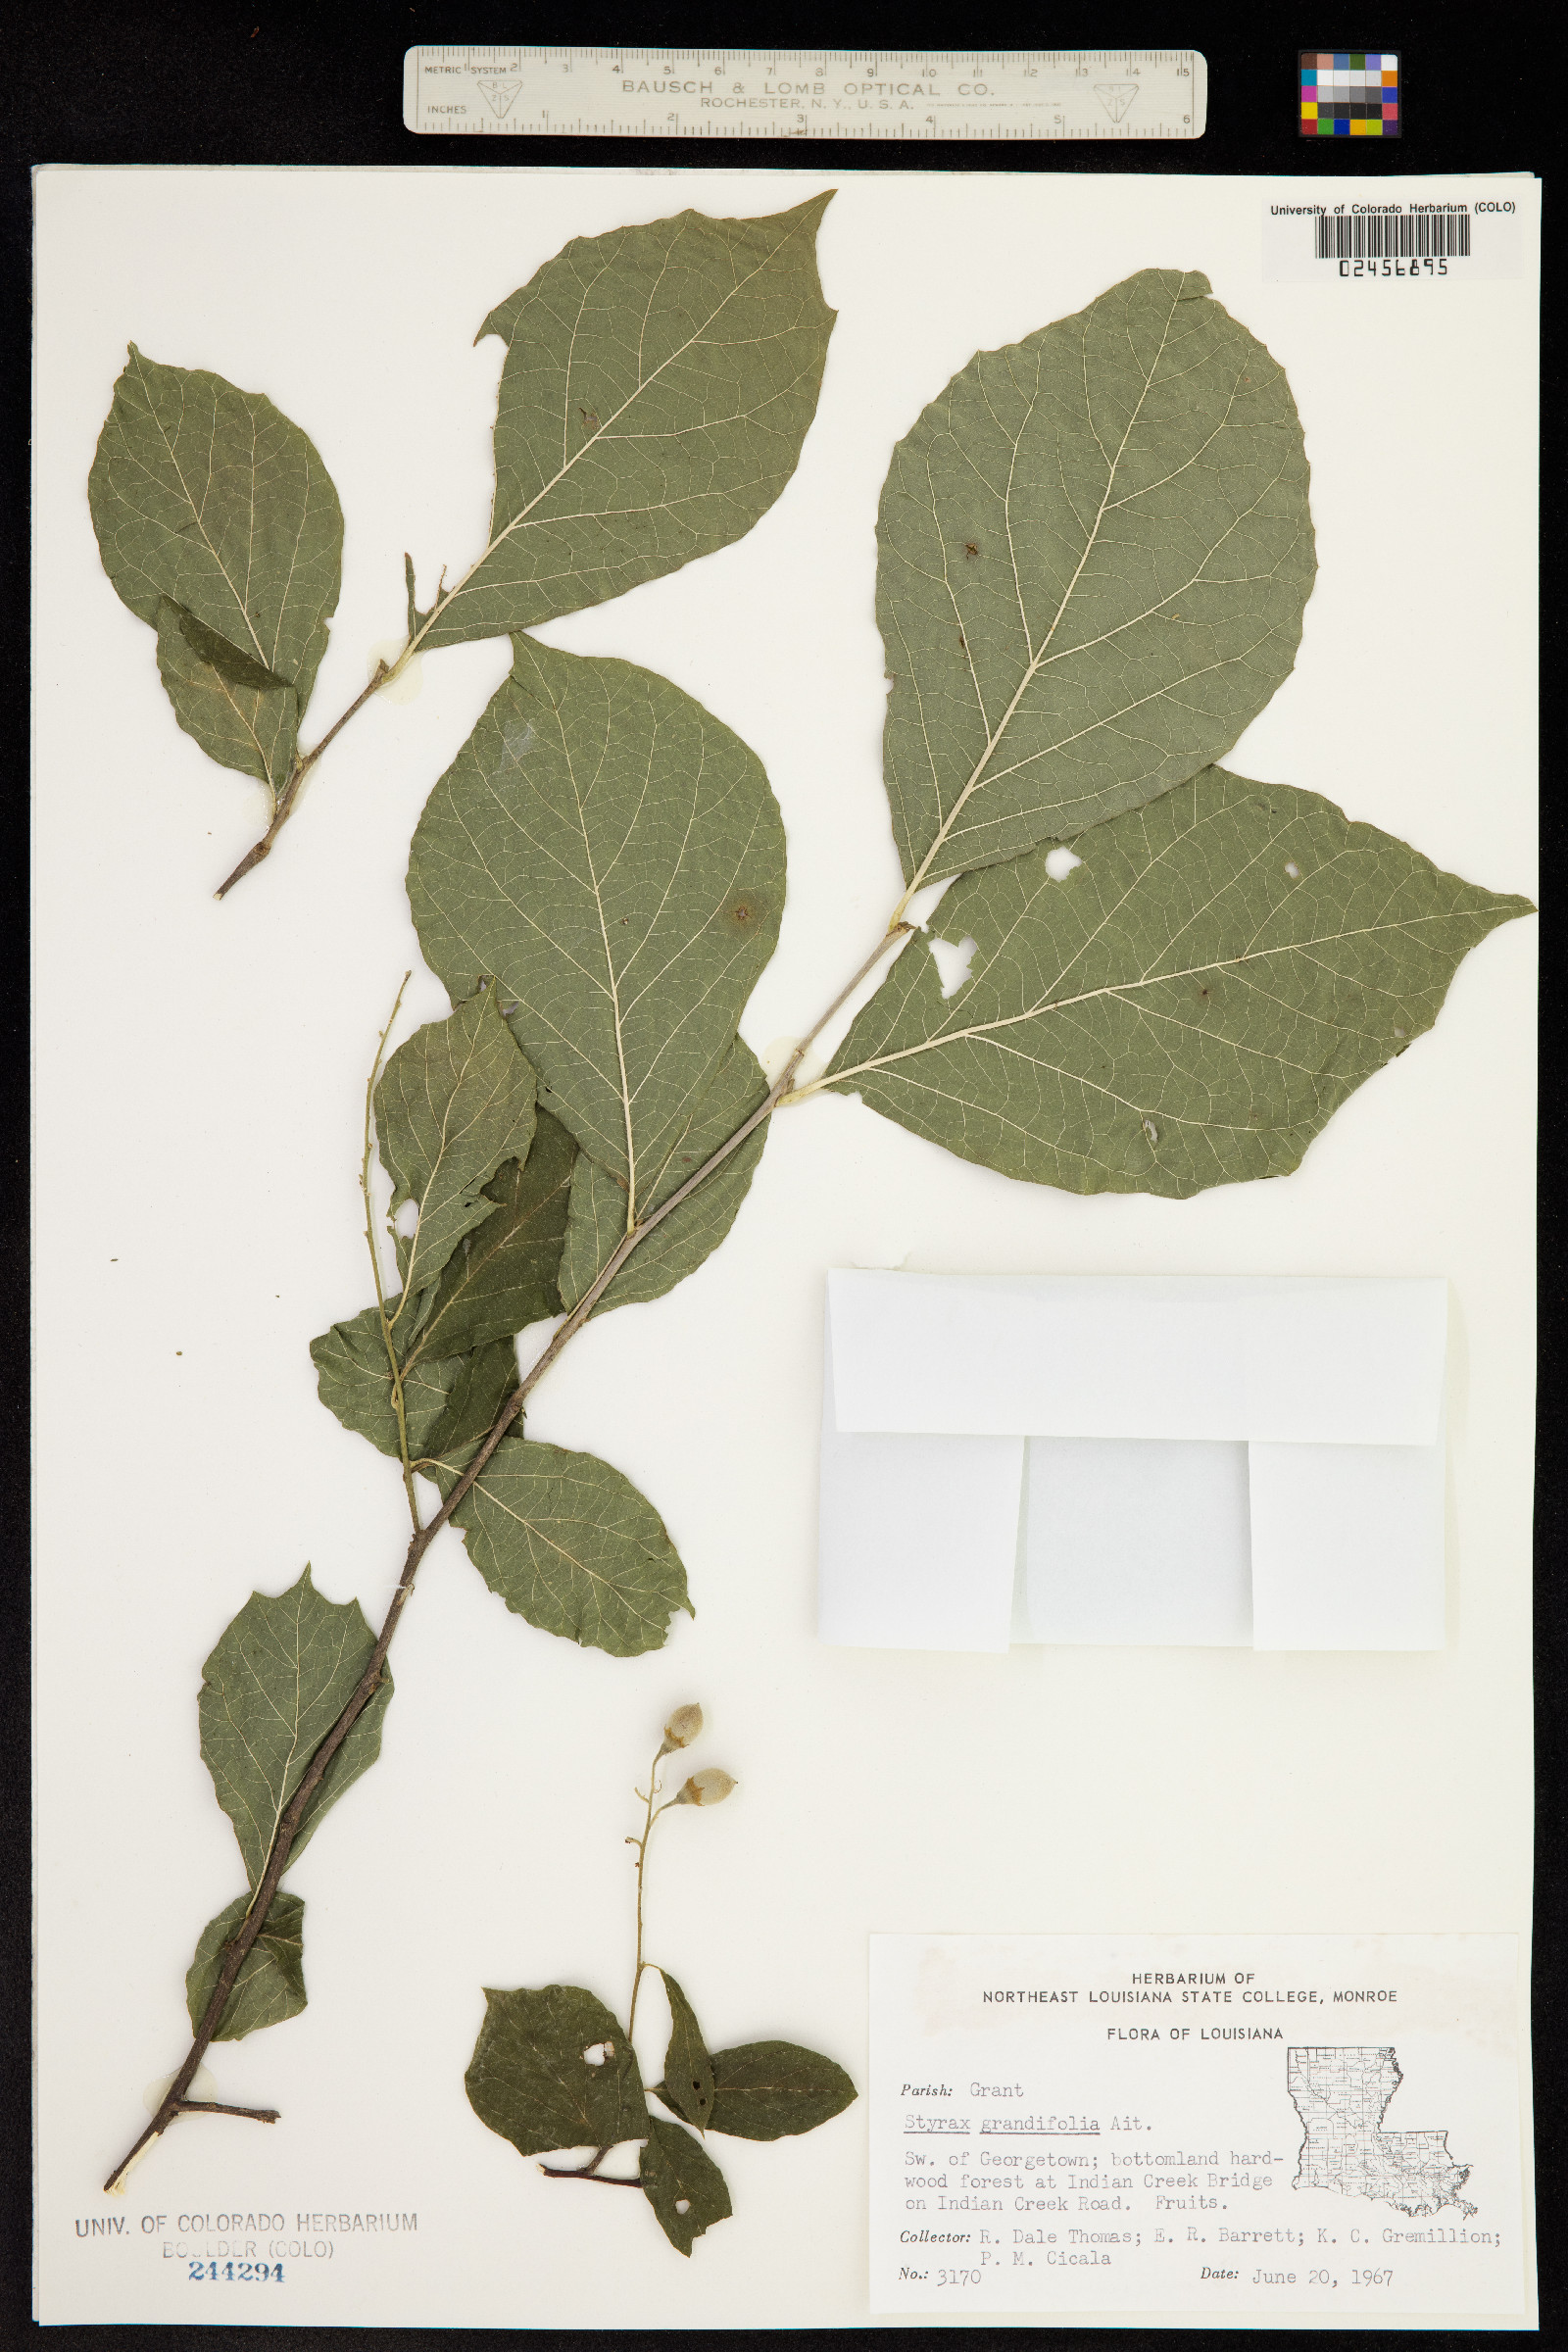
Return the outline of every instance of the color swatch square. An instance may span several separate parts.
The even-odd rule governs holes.
[[[1396,137],[1400,135],[1399,59],[1397,53],[1307,50],[1298,53],[1298,135],[1305,137]]]

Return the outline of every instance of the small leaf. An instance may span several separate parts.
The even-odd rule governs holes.
[[[445,1268],[433,1301],[420,1323],[415,1355],[442,1355],[518,1334],[534,1322],[563,1311],[558,1280],[577,1150],[568,1132],[541,1109],[527,1159],[507,1161],[483,1191],[484,1200],[499,1205],[459,1247]]]
[[[658,1299],[702,1264],[726,1237],[745,1198],[766,1141],[765,1121],[696,1193],[643,1241],[593,1308],[594,1315],[622,1304]],[[749,1048],[737,1038],[712,1084],[669,1145],[662,1166],[656,1168],[641,1202],[644,1215],[686,1182],[765,1099],[769,1083]],[[569,1310],[584,1296],[626,1232],[626,1191],[619,1181],[585,1152],[579,1153],[571,1184],[570,1212],[560,1275],[562,1303]]]
[[[979,943],[968,983],[946,1001],[932,957],[911,946],[854,1023],[828,1072],[829,1082],[954,1152],[1012,1176],[1083,1193],[1143,1191],[1182,1199],[1212,1185],[1289,1173],[1344,1100],[1435,1022],[1458,961],[1496,925],[1531,911],[1529,902],[1473,887],[1313,793],[1250,782],[1211,767],[1188,784],[1079,838],[1082,862],[1057,882],[1047,849],[961,879],[943,900],[944,929]]]
[[[593,1994],[578,1986],[552,1984],[539,1989],[485,1990],[486,2013],[465,2080],[469,2102],[482,2122],[527,2156],[581,2147],[596,2148],[643,2138],[650,2128],[636,2057],[616,2019]],[[609,2043],[611,2058],[590,2065],[584,2051]]]
[[[429,1370],[443,1372],[456,1368],[442,1415],[413,1456],[412,1466],[435,1482],[444,1495],[467,1465],[479,1444],[488,1434],[508,1396],[518,1387],[516,1352],[512,1341],[492,1342],[462,1357],[443,1359]],[[416,1381],[426,1367],[420,1364],[413,1375]]]
[[[852,2081],[840,2067],[822,2055],[783,2041],[761,2041],[713,2053],[714,2095],[709,2129],[752,2140],[768,2140],[808,2132],[839,2113],[858,2096]]]
[[[507,341],[495,430],[496,486],[487,552],[436,612],[427,646],[498,635],[601,602],[741,537],[778,497],[793,471],[815,409],[833,315],[823,303],[814,261],[814,232],[829,196],[815,196],[790,211],[759,220],[714,220],[694,212],[573,241],[487,318],[479,331]]]
[[[488,1219],[492,1208],[482,1190],[506,1159],[526,1160],[535,1126],[535,1076],[501,1015],[493,986],[469,996],[447,1019],[421,1027],[390,1057],[376,1092],[377,1136],[382,1162],[394,1179],[391,1214],[410,1200],[417,1204],[418,1220],[414,1239],[397,1244],[406,1299],[434,1284],[462,1238]]]
[[[706,2130],[711,2114],[714,2092],[713,2066],[690,2004],[677,1981],[666,1971],[662,1971],[671,2013],[671,2030],[660,2094],[678,2116],[699,2130]]]
[[[639,2175],[644,2192],[668,2239],[685,2256],[689,2257],[694,2241],[714,2224],[731,2216],[732,2206],[723,2176],[706,2149],[678,2125],[650,2115],[639,2162]]]
[[[152,363],[132,345],[94,456],[88,498],[104,566],[121,600],[151,627],[160,627],[160,602],[169,599],[217,639],[295,690],[299,716],[310,699],[338,594],[343,525],[337,497],[318,452],[305,434],[262,395],[242,392],[214,373]],[[183,726],[192,706],[170,686]]]
[[[214,2039],[232,2041],[300,2013],[308,2005],[303,1971],[303,1900],[289,1892],[275,1894],[266,1921],[239,1969]],[[226,1944],[243,1925],[251,1897],[242,1893],[211,1922],[203,1932],[186,1979],[186,2000],[193,2031],[197,2031],[215,1991]]]
[[[671,683],[621,662],[562,653],[517,638],[513,671],[428,801],[414,839],[408,889],[422,951],[457,1002],[493,973],[514,1033],[540,1074],[541,1100],[588,1152],[628,1187],[620,1216],[643,1205],[648,1184],[661,1180],[733,1046],[739,1014],[777,939],[785,882],[783,823],[760,760],[737,737]]]
[[[167,597],[159,602],[157,625],[159,671],[179,724],[217,762],[258,778],[275,799],[292,766],[298,730],[298,699],[294,688],[227,642]]]
[[[315,1590],[308,1566],[294,1585],[275,1598],[254,1592],[206,1659],[199,1702],[201,1748],[220,1803],[234,1827],[252,1888],[267,1866],[279,1818],[298,1789],[317,1748],[347,1703],[369,1663],[375,1639],[357,1602],[330,1603]],[[308,1806],[293,1841],[290,1858],[298,1858],[325,1812],[375,1760],[392,1685],[383,1668],[382,1680],[335,1754]]]
[[[417,611],[416,599],[416,573],[412,557],[405,552],[405,571],[407,606],[407,626],[410,640],[416,635],[422,616]]]
[[[911,886],[1012,858],[1043,841],[1064,839],[1183,783],[1232,745],[1292,669],[1315,564],[1301,427],[1281,367],[1217,302],[1200,272],[1148,269],[1113,286],[1086,309],[1002,350],[978,354],[919,418],[895,454],[880,507],[877,608],[891,680],[883,760],[900,858]]]
[[[311,1342],[311,1353],[318,1370],[319,1398],[346,1428],[368,1438],[377,1448],[394,1459],[399,1457],[398,1428],[392,1398],[390,1368],[377,1309],[372,1305]],[[423,1354],[416,1344],[412,1362],[404,1369],[405,1414],[412,1455],[427,1452],[458,1385],[464,1379],[467,1356],[458,1353],[440,1358]],[[418,1309],[408,1320],[417,1325]]]
[[[508,1434],[453,1517],[466,1536],[469,1554],[485,1581],[511,1608],[544,1631],[621,1657],[662,1647],[674,1611],[690,1608],[685,1571],[656,1511],[621,1474],[595,1457]]]

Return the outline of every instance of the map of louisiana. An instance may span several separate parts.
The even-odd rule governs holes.
[[[1372,2199],[1385,2199],[1409,2216],[1428,2216],[1452,2203],[1465,2216],[1477,2210],[1459,2195],[1471,2169],[1450,2159],[1446,2130],[1385,2132],[1382,2120],[1403,2078],[1393,2046],[1292,2046],[1287,2053],[1287,2084],[1304,2132],[1294,2187],[1318,2187]]]

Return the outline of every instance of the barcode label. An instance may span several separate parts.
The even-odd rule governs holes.
[[[1491,177],[1474,176],[1451,188],[1426,180],[1390,179],[1370,189],[1331,179],[1277,183],[1262,206],[1262,273],[1265,279],[1320,286],[1412,286],[1459,288],[1491,280],[1518,278],[1524,270],[1523,216],[1532,210],[1535,190],[1519,174]]]
[[[1469,258],[1471,254],[1471,218],[1467,210],[1346,216],[1321,215],[1315,220],[1316,259],[1324,260]]]

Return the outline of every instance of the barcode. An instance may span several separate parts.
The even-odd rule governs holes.
[[[1316,258],[1346,260],[1469,257],[1471,252],[1471,217],[1467,210],[1404,215],[1319,216],[1316,221]]]

